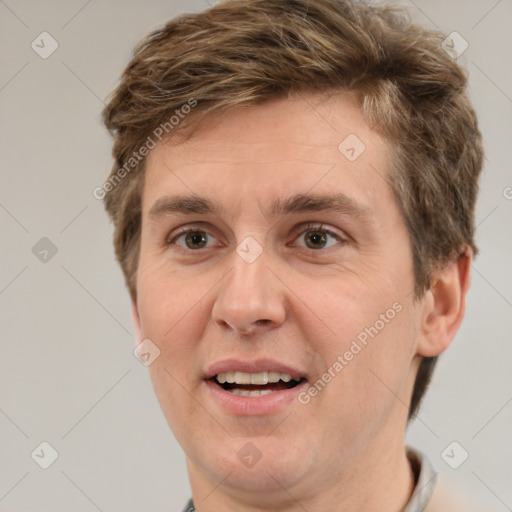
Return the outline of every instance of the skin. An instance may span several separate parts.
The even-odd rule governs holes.
[[[142,205],[142,230],[136,301],[132,307],[138,342],[149,337],[162,353],[149,367],[152,382],[165,417],[185,452],[194,501],[199,512],[247,510],[401,511],[410,497],[414,483],[404,448],[408,406],[420,357],[440,354],[448,347],[462,319],[470,276],[471,251],[437,272],[431,289],[420,299],[413,297],[414,279],[408,232],[386,178],[392,165],[388,143],[368,126],[350,96],[341,94],[327,98],[321,95],[297,96],[210,117],[189,140],[175,138],[154,148],[148,155]],[[295,399],[276,413],[245,417],[228,413],[215,402],[203,378],[205,368],[213,362],[229,358],[248,360],[271,358],[301,370],[313,384],[349,349],[353,340],[397,302],[402,309],[306,406]],[[271,202],[297,194],[329,194],[344,193],[366,211],[362,217],[350,212],[306,212],[274,216],[270,209]],[[165,213],[150,217],[149,210],[161,196],[193,194],[221,203],[223,209],[216,214]],[[367,147],[352,163],[337,148],[349,134],[355,134]],[[247,236],[252,236],[264,251],[249,265],[235,249]],[[177,230],[184,225],[201,232],[208,242],[204,248],[189,247]],[[250,441],[261,453],[262,459],[248,469],[236,455]],[[310,249],[312,230],[304,230],[308,223],[320,224],[336,234]]]

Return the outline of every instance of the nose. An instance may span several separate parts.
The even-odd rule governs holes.
[[[267,266],[268,262],[264,252],[255,261],[248,263],[237,252],[233,254],[234,265],[222,281],[212,311],[212,320],[223,329],[227,329],[245,335],[278,327],[283,323],[286,317],[286,306],[283,285],[271,270]]]

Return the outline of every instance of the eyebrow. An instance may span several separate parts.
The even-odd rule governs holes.
[[[275,215],[283,215],[293,213],[318,212],[328,211],[341,213],[365,220],[369,220],[374,216],[373,212],[369,208],[343,193],[337,193],[333,194],[297,194],[283,201],[279,199],[272,204],[271,212]]]
[[[172,213],[199,214],[215,214],[219,213],[220,208],[213,202],[206,198],[190,195],[192,196],[167,196],[161,197],[154,202],[148,213],[149,217],[158,217],[164,214]]]
[[[285,199],[277,199],[272,203],[270,211],[276,216],[295,213],[296,214],[310,212],[336,212],[355,217],[364,221],[370,221],[376,217],[370,208],[342,193],[334,194],[297,194]],[[219,215],[223,209],[222,205],[206,198],[194,195],[187,196],[163,196],[155,201],[149,211],[148,216],[154,218],[171,213],[194,214],[208,214]]]

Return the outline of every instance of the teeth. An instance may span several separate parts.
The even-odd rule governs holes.
[[[268,380],[269,378],[268,373],[264,372],[262,373],[258,373],[250,374],[250,378],[251,384],[261,385],[265,385],[268,384]]]
[[[240,372],[230,372],[220,373],[216,376],[216,380],[221,384],[227,383],[245,385],[249,384],[258,385],[265,385],[269,383],[277,383],[280,379],[284,382],[289,382],[293,379],[291,375],[277,372],[270,372],[250,373]]]
[[[282,375],[278,372],[268,372],[268,381],[272,383],[275,383],[279,381],[281,376]]]
[[[235,372],[229,372],[225,373],[221,373],[216,376],[217,381],[221,384],[228,382],[229,383],[234,383],[235,381]]]
[[[251,374],[236,371],[234,375],[234,382],[237,384],[250,384],[251,382]]]
[[[273,393],[273,391],[271,390],[246,390],[237,388],[233,388],[235,389],[230,390],[231,393],[239,396],[249,397],[262,396],[267,395]]]

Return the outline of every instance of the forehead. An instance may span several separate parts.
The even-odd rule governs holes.
[[[387,179],[390,166],[390,152],[385,140],[366,124],[359,108],[347,93],[334,96],[314,95],[295,97],[238,109],[206,118],[190,138],[184,141],[177,136],[157,145],[147,157],[143,207],[145,215],[163,194],[200,195],[223,201],[220,206],[241,208],[253,202],[269,210],[275,209],[276,203],[295,194],[313,194],[340,193],[359,202],[363,206],[373,207],[377,197],[382,204],[394,200]]]

